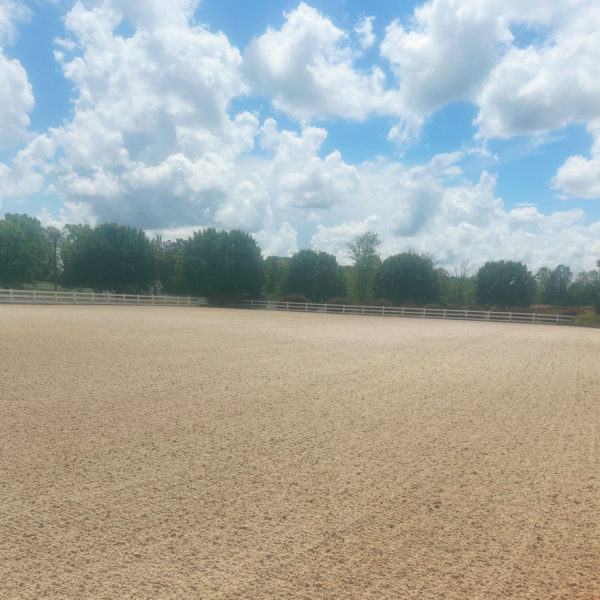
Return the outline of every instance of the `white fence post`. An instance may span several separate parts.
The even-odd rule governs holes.
[[[76,293],[74,290],[72,293],[72,303],[75,304],[76,304]]]
[[[33,293],[33,303],[36,304],[37,300],[36,295],[36,291],[34,288]]]
[[[9,291],[10,304],[14,303],[13,291],[11,288]]]
[[[92,290],[91,294],[92,300],[92,305],[95,305],[95,294]]]

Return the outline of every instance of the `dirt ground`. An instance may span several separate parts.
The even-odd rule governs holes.
[[[168,598],[243,599],[600,599],[600,331],[565,327],[195,308],[0,306],[0,599]]]

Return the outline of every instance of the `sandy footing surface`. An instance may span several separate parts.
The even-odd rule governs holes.
[[[600,599],[600,331],[565,327],[194,308],[1,306],[0,311],[0,599],[169,598],[238,599],[574,599]]]

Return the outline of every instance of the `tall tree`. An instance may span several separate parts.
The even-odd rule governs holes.
[[[58,286],[60,259],[60,247],[63,237],[62,231],[55,227],[49,226],[45,228],[46,237],[50,245],[49,264],[50,272],[54,285],[54,289],[57,290]]]
[[[381,263],[377,248],[381,245],[381,241],[377,233],[368,231],[354,237],[352,241],[347,244],[348,251],[354,265],[355,296],[359,302],[372,299],[376,274],[377,270]]]
[[[600,294],[600,270],[591,270],[579,273],[570,287],[569,290],[573,303],[580,306],[588,306],[594,304]]]
[[[261,252],[255,240],[248,233],[238,230],[228,231],[220,231],[210,228],[200,232],[194,232],[193,236],[183,243],[183,259],[182,268],[185,284],[191,292],[205,295],[217,300],[224,300],[258,296],[263,282],[263,268]]]
[[[317,252],[309,249],[304,249],[295,253],[290,260],[289,269],[285,284],[285,288],[288,293],[301,293],[314,302],[325,302],[333,297],[345,295],[346,291],[343,277],[335,256],[321,251]]]
[[[44,230],[39,220],[23,214],[15,214],[7,213],[4,220],[0,220],[0,284],[7,287],[19,286],[24,283],[34,283],[48,274],[48,266],[49,244],[45,236]]]
[[[270,256],[265,259],[264,264],[265,283],[264,292],[267,297],[276,298],[280,297],[284,292],[284,286],[289,270],[290,258],[286,257]]]
[[[378,295],[391,301],[395,304],[399,304],[410,301],[419,304],[424,304],[437,301],[437,294],[436,275],[432,259],[426,256],[413,251],[409,251],[385,258],[377,275],[376,288]]]
[[[63,278],[65,284],[74,287],[88,287],[100,291],[110,290],[118,293],[139,291],[148,288],[153,279],[153,259],[150,243],[143,230],[132,227],[122,226],[115,223],[108,223],[92,228],[86,225],[76,225],[66,226],[66,233],[62,248]]]
[[[516,306],[530,306],[533,297],[534,287],[534,277],[523,263],[512,261],[500,260],[486,262],[478,271],[476,278],[477,297],[480,304],[485,305]]]
[[[569,288],[572,277],[571,269],[567,266],[561,264],[551,271],[546,279],[542,295],[542,299],[545,304],[563,305],[567,305],[571,303],[571,298],[569,292]]]

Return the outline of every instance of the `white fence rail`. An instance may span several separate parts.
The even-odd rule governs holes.
[[[502,322],[536,323],[543,324],[573,324],[573,316],[553,314],[547,314],[483,311],[423,308],[372,306],[329,304],[303,303],[250,300],[246,300],[242,302],[246,308],[257,309],[292,311],[345,314],[351,314],[422,318],[451,319]]]
[[[52,291],[0,289],[0,304],[53,304],[66,305],[70,304],[85,305],[135,305],[158,306],[202,306],[207,305],[207,299],[194,297],[165,296],[101,293],[72,291],[66,292]]]

